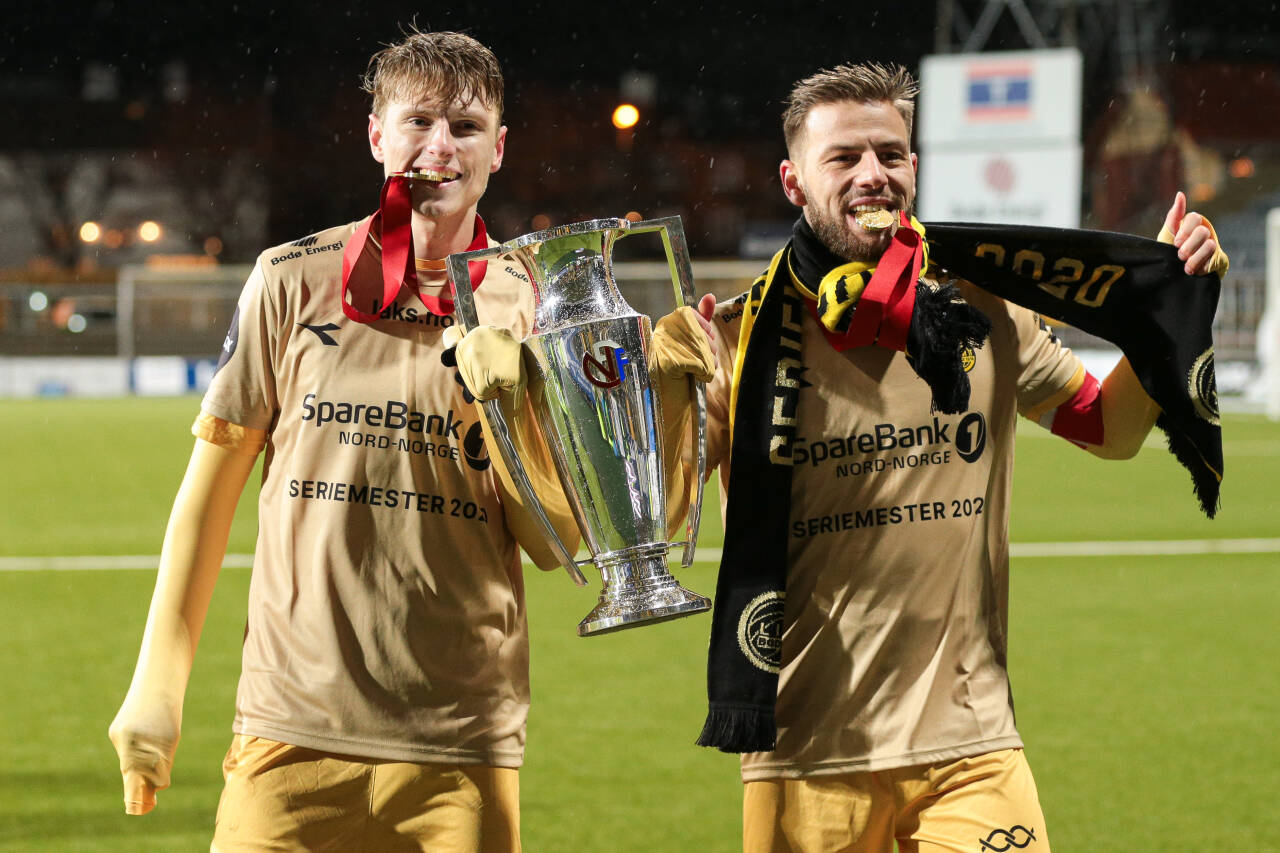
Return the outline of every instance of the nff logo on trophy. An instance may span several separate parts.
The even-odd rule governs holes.
[[[630,363],[624,349],[614,341],[607,340],[596,343],[592,349],[594,353],[584,352],[582,360],[582,369],[587,379],[594,385],[603,389],[613,388],[621,384],[626,378],[625,366]]]

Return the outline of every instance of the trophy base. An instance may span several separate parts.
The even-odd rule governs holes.
[[[683,588],[667,570],[665,546],[659,555],[609,561],[597,559],[606,584],[597,605],[577,626],[578,636],[592,636],[673,619],[710,610],[711,599]]]

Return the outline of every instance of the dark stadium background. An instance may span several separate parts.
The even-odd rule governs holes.
[[[196,251],[209,234],[220,237],[220,262],[248,262],[263,248],[363,214],[372,208],[381,173],[368,157],[364,129],[367,103],[357,84],[368,56],[413,19],[423,29],[464,29],[492,47],[504,64],[508,85],[509,158],[482,207],[493,231],[505,238],[532,229],[531,222],[562,222],[634,211],[685,214],[697,255],[737,256],[751,228],[774,229],[794,216],[776,187],[780,101],[793,81],[820,67],[852,59],[895,60],[918,71],[920,57],[937,49],[937,2],[764,4],[721,2],[568,2],[421,4],[26,2],[5,1],[0,39],[0,153],[42,156],[45,184],[69,180],[66,164],[78,151],[139,151],[152,158],[190,200],[186,226]],[[1246,154],[1261,180],[1280,148],[1280,39],[1275,2],[1192,3],[1187,0],[1076,0],[1080,28],[1080,46],[1085,55],[1084,143],[1086,175],[1099,169],[1098,150],[1118,98],[1132,81],[1117,36],[1125,14],[1154,25],[1135,45],[1148,85],[1168,104],[1175,125],[1231,162]],[[1099,212],[1089,184],[1085,186],[1084,224],[1148,233],[1154,188],[1146,184],[1138,200]],[[633,134],[623,140],[608,122],[626,72],[647,74],[654,94]],[[58,268],[76,265],[75,223],[52,218],[34,255]],[[261,227],[231,227],[229,206],[201,202],[227,187],[268,211]],[[1251,196],[1276,186],[1260,181],[1197,204],[1218,216],[1246,208]],[[1007,10],[984,49],[1026,49],[1027,45]],[[23,267],[32,259],[0,251],[0,268]],[[952,0],[972,21],[981,5],[977,0]],[[248,164],[231,182],[224,171],[234,158]],[[1036,11],[1065,5],[1027,0]]]

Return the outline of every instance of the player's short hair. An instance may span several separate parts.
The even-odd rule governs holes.
[[[792,152],[803,131],[805,122],[810,111],[817,106],[845,101],[864,103],[891,102],[904,120],[909,140],[912,131],[915,103],[918,87],[914,78],[904,66],[897,64],[884,65],[876,62],[867,62],[858,64],[845,64],[822,70],[796,83],[789,94],[783,114],[783,129],[788,152]]]
[[[504,106],[504,82],[499,62],[490,50],[470,36],[455,32],[423,32],[411,27],[406,37],[397,44],[389,45],[372,56],[363,80],[363,89],[373,96],[372,111],[381,118],[388,103],[392,101],[408,102],[426,96],[447,105],[457,102],[469,103],[477,98],[501,119]]]

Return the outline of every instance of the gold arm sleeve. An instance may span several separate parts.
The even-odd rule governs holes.
[[[195,437],[237,453],[246,454],[254,457],[264,449],[266,441],[266,431],[242,426],[201,411],[192,427],[192,433]]]
[[[257,456],[197,439],[184,477],[173,506],[163,544],[155,586],[137,663],[127,696],[107,732],[117,752],[124,785],[125,809],[128,814],[144,814],[154,808],[156,791],[167,787],[180,730],[183,700],[191,666],[224,554],[236,505]]]
[[[696,412],[692,380],[708,382],[714,377],[716,361],[706,334],[691,307],[685,306],[659,320],[652,337],[652,365],[663,413],[664,474],[666,482],[667,538],[672,539],[682,527],[691,503],[696,477],[692,425]]]
[[[1098,457],[1106,459],[1128,459],[1136,455],[1155,423],[1161,411],[1158,405],[1148,396],[1134,372],[1127,358],[1123,356],[1101,384],[1100,398],[1103,418],[1103,443],[1099,445],[1087,445],[1086,449]]]
[[[519,403],[514,402],[511,393],[500,393],[497,398],[510,431],[517,454],[552,525],[570,555],[575,554],[579,546],[580,535],[569,501],[565,495],[551,455],[539,432],[531,405],[542,394],[537,382],[531,383]],[[484,407],[477,405],[487,447],[497,475],[497,483],[508,527],[520,545],[539,569],[550,571],[562,567],[546,540],[541,526],[521,497],[502,458]]]

